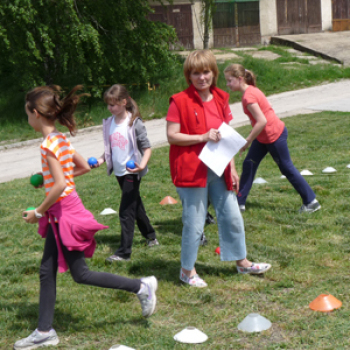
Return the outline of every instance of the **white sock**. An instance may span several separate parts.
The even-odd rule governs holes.
[[[147,286],[143,283],[141,283],[141,286],[139,292],[136,294],[141,294],[145,292],[147,288]]]

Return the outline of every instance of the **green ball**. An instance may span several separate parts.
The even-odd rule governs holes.
[[[35,187],[37,187],[43,184],[43,176],[40,174],[35,174],[33,175],[32,175],[30,179],[30,183]]]
[[[29,207],[25,210],[28,211],[34,210],[37,208],[33,207]],[[27,215],[24,215],[25,218]]]

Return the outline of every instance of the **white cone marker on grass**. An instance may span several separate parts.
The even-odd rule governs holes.
[[[188,327],[178,333],[174,336],[174,340],[175,340],[182,343],[195,344],[204,343],[208,338],[208,336],[199,330],[194,327]]]
[[[110,208],[107,208],[103,210],[100,214],[101,215],[105,215],[116,214],[117,212]]]
[[[253,184],[262,184],[267,183],[267,181],[260,177],[256,178],[253,182]]]
[[[260,332],[269,329],[272,325],[270,321],[264,317],[256,313],[251,313],[238,325],[238,329],[242,331],[249,332]]]
[[[323,173],[332,173],[337,172],[335,171],[337,170],[332,167],[328,167],[322,170]]]
[[[312,176],[313,174],[313,173],[306,169],[304,170],[303,170],[299,173],[303,176]]]
[[[134,348],[130,348],[130,347],[118,344],[114,345],[108,350],[135,350]]]

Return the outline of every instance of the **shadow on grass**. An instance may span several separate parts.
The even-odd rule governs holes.
[[[132,266],[127,270],[130,275],[142,275],[146,276],[152,274],[156,276],[160,281],[172,282],[177,285],[182,285],[179,279],[180,261],[166,261],[162,259],[154,259],[156,260],[146,262],[148,263],[146,264],[142,262],[134,262]],[[228,277],[238,274],[235,266],[235,262],[220,262],[221,266],[215,266],[199,262],[196,262],[196,270],[205,280],[205,276]],[[254,275],[254,277],[263,278],[263,275]]]
[[[25,322],[27,328],[33,330],[37,328],[38,322],[39,306],[38,302],[29,304],[24,302],[16,303],[10,303],[4,302],[0,304],[0,309],[14,309],[18,310],[16,314],[14,322],[8,326],[9,329],[14,331],[23,330],[22,322]],[[62,332],[70,331],[73,329],[78,332],[82,332],[86,331],[86,322],[82,322],[83,313],[74,314],[60,310],[59,306],[56,305],[54,319],[55,327],[57,331]],[[140,311],[140,315],[125,319],[124,315],[111,318],[108,322],[105,318],[103,321],[89,322],[89,328],[105,328],[107,324],[111,325],[122,324],[120,325],[129,324],[140,326],[146,328],[150,328],[150,322],[142,316]],[[136,296],[134,301],[138,303]]]

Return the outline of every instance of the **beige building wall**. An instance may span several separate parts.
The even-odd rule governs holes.
[[[322,31],[328,31],[332,30],[332,0],[321,0],[321,7],[322,27]]]
[[[278,34],[277,11],[277,6],[275,0],[259,0],[260,21],[261,43],[264,44],[270,42],[271,36]]]
[[[202,2],[200,1],[195,1],[192,5],[192,21],[193,25],[194,41],[194,48],[197,49],[203,49],[203,45],[204,27],[202,21]],[[213,30],[212,26],[211,26],[209,34],[209,48],[213,47],[214,39],[213,34]]]

